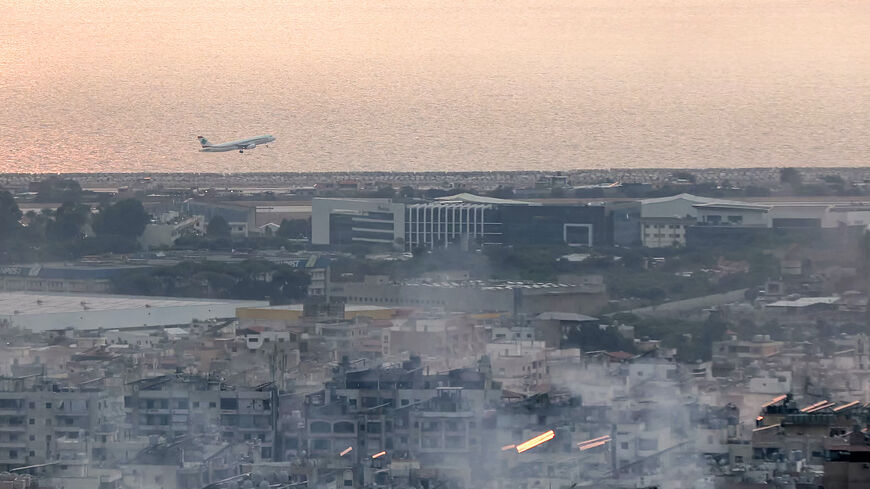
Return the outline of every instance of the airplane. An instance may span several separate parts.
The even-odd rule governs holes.
[[[257,137],[219,144],[212,144],[205,138],[201,136],[196,136],[202,145],[201,152],[223,152],[237,150],[242,153],[247,149],[253,149],[258,145],[267,144],[276,140],[272,135],[264,135]]]

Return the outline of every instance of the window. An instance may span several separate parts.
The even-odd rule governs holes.
[[[32,425],[36,424],[35,423],[35,419],[34,418],[30,418],[29,420],[29,424]]]
[[[52,407],[52,403],[50,402],[46,402],[45,404],[45,408],[47,409],[51,409]]]
[[[234,410],[238,409],[238,399],[232,398],[222,398],[220,401],[221,405],[221,409],[226,410]]]
[[[331,433],[331,427],[328,422],[320,421],[315,421],[310,424],[310,433]]]
[[[15,450],[9,450],[9,458],[12,459],[17,459],[18,457],[18,452]]]
[[[317,439],[313,441],[313,449],[318,450],[329,450],[330,442],[328,439]]]
[[[658,444],[657,439],[653,439],[649,440],[641,439],[638,443],[638,449],[642,451],[649,451],[658,449]]]
[[[451,448],[455,449],[463,447],[463,438],[456,436],[447,436],[446,439],[446,448]]]
[[[193,404],[193,408],[198,408],[200,407],[200,403],[197,401],[195,401],[191,404]]]
[[[215,408],[216,406],[216,402],[209,402],[209,408]]]

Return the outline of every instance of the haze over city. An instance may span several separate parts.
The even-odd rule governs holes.
[[[383,0],[154,0],[0,1],[0,489],[869,489],[870,464],[870,11],[868,0]]]
[[[864,166],[870,133],[870,51],[870,3],[858,0],[676,0],[490,1],[282,2],[134,1],[25,2],[0,1],[0,172],[294,171],[521,170],[625,167]],[[218,141],[271,133],[279,139],[271,149],[244,154],[198,154],[197,135]]]

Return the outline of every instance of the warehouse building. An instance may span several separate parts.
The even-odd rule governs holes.
[[[267,301],[247,301],[136,296],[57,294],[22,292],[0,293],[0,327],[15,327],[37,332],[71,329],[81,330],[151,328],[189,324],[194,320],[234,318],[238,307],[255,307],[268,305]]]

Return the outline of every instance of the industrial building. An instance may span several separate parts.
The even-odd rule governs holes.
[[[364,282],[344,282],[331,284],[329,295],[333,300],[342,300],[348,303],[398,307],[435,308],[459,312],[486,312],[501,311],[516,315],[520,314],[535,315],[550,311],[596,314],[607,302],[606,289],[603,284],[588,284],[576,285],[557,283],[508,282],[474,280],[451,282],[406,282],[396,283],[377,276],[369,276]]]
[[[81,330],[148,328],[189,324],[194,320],[234,318],[238,307],[255,307],[268,305],[267,301],[247,301],[208,299],[171,298],[139,296],[58,294],[25,292],[0,292],[0,325],[38,332],[72,329]]]
[[[142,266],[118,264],[83,264],[48,263],[36,265],[6,265],[0,266],[0,291],[26,291],[60,293],[104,293],[110,291],[112,279],[124,273],[147,268]]]

